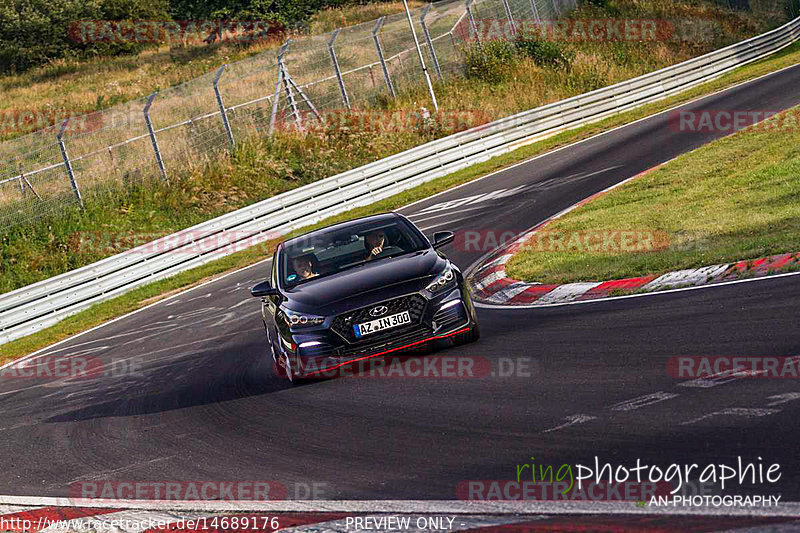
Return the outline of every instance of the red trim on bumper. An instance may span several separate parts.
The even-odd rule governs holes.
[[[310,376],[324,372],[328,372],[342,366],[351,364],[360,361],[382,355],[392,352],[401,350],[423,343],[438,339],[450,337],[470,330],[471,328],[467,327],[447,334],[429,337],[412,343],[374,354],[340,363],[334,366],[314,371],[307,374],[298,376],[299,377],[305,377]]]

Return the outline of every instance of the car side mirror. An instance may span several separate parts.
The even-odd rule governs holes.
[[[251,295],[254,297],[262,297],[273,296],[278,295],[278,290],[270,285],[270,281],[263,281],[251,288]]]
[[[454,239],[454,233],[450,231],[440,231],[433,234],[433,241],[432,245],[434,248],[438,248],[453,241]]]

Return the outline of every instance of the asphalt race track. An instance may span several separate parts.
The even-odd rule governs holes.
[[[777,485],[743,488],[732,493],[782,494],[782,501],[800,501],[800,458],[797,453],[800,390],[793,379],[735,379],[699,383],[671,378],[665,367],[673,356],[800,356],[800,275],[650,296],[540,309],[479,309],[483,337],[477,344],[417,357],[457,356],[491,361],[492,374],[470,378],[341,378],[292,387],[271,374],[257,300],[249,297],[249,287],[266,276],[263,262],[79,336],[43,353],[94,358],[113,371],[92,379],[0,379],[0,494],[64,497],[76,481],[273,480],[288,486],[289,498],[314,496],[326,499],[456,499],[456,486],[466,480],[511,480],[519,463],[591,465],[595,456],[614,465],[634,466],[636,459],[660,465],[751,462],[780,463],[783,475]],[[600,190],[724,134],[674,132],[663,113],[547,155],[403,209],[428,235],[439,229],[518,232]],[[794,67],[686,105],[686,109],[780,110],[800,103],[800,67]],[[465,270],[487,251],[452,245],[443,250]]]

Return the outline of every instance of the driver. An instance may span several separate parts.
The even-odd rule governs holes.
[[[313,263],[311,257],[308,255],[301,255],[303,256],[298,256],[292,259],[292,265],[294,270],[301,279],[307,279],[319,275],[313,271]]]
[[[365,237],[365,245],[367,252],[366,259],[369,260],[376,257],[383,252],[386,241],[386,234],[384,230],[380,229],[368,233]]]

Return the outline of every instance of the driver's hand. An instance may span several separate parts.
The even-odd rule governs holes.
[[[374,256],[376,256],[380,254],[383,250],[384,249],[380,246],[372,249],[371,254]]]

